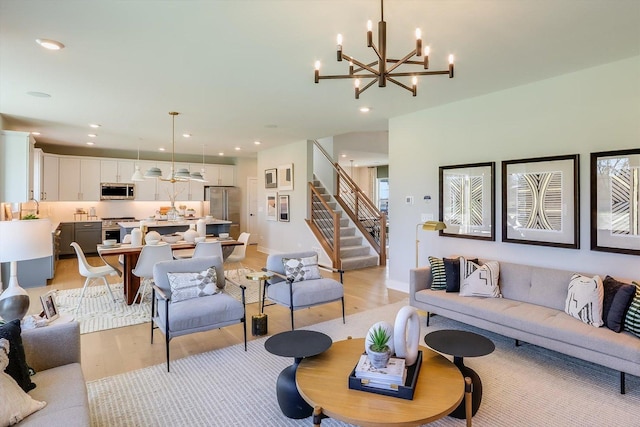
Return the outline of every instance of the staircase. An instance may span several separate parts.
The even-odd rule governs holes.
[[[338,209],[337,204],[319,181],[314,180],[312,184],[315,189],[326,202],[330,208],[338,214],[340,225],[340,244],[339,246],[340,268],[344,270],[352,270],[369,267],[377,266],[379,258],[377,254],[373,254],[369,245],[363,245],[363,238],[356,235],[356,228],[348,217],[342,215],[342,211]],[[322,235],[332,235],[334,224],[330,219],[320,219],[314,222],[322,231]],[[325,207],[322,202],[313,202],[314,218],[330,218],[331,216]]]

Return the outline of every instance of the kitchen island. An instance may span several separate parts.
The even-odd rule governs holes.
[[[162,235],[171,234],[178,232],[183,232],[189,229],[191,225],[197,226],[198,219],[187,219],[175,221],[163,220],[144,221],[148,231],[155,231]],[[206,224],[206,235],[219,236],[220,233],[229,233],[232,221],[213,219],[204,219]],[[132,229],[140,227],[140,221],[132,221],[128,222],[119,222],[120,230],[120,240],[122,241],[126,234],[130,234]]]

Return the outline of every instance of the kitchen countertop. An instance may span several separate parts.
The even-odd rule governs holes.
[[[181,226],[186,225],[197,224],[198,219],[191,219],[187,220],[171,221],[166,220],[154,221],[146,221],[146,227],[158,227]],[[140,221],[132,221],[130,222],[117,222],[118,225],[124,228],[136,228],[140,227]],[[214,219],[205,220],[206,224],[230,224],[233,222],[230,221]]]

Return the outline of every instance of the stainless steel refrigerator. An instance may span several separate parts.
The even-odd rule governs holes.
[[[230,236],[237,240],[240,234],[240,222],[241,192],[239,187],[218,187],[212,186],[205,189],[205,200],[209,200],[209,214],[218,219],[227,220],[232,222],[230,226]]]

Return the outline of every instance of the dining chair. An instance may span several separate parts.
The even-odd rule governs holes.
[[[201,242],[197,243],[195,249],[178,249],[173,251],[173,258],[178,259],[195,258],[209,256],[217,256],[223,259],[223,253],[221,243],[220,241],[212,241],[210,242]]]
[[[153,270],[154,266],[157,262],[169,260],[173,260],[171,245],[164,243],[166,244],[150,245],[143,246],[139,257],[135,267],[131,272],[142,280],[133,301],[137,302],[140,295],[140,302],[142,302],[148,289],[150,281],[153,281]]]
[[[222,258],[217,256],[204,257],[157,262],[153,269],[153,276],[151,318],[151,343],[153,344],[154,329],[159,329],[165,336],[167,373],[170,369],[170,340],[179,336],[216,329],[238,323],[243,323],[244,349],[247,350],[246,312],[245,295],[246,287],[232,280],[226,278],[224,274]],[[234,286],[239,288],[241,292],[240,300],[223,291],[226,286]],[[212,282],[204,283],[208,276],[201,273],[215,268],[215,289],[212,289]],[[184,284],[195,284],[196,292],[186,295]],[[182,273],[191,274],[192,278],[180,280],[174,277]],[[174,276],[173,280],[169,276]]]
[[[227,270],[231,271],[230,265],[236,264],[240,267],[236,269],[236,277],[239,277],[241,269],[246,270],[242,263],[246,257],[246,250],[250,237],[250,233],[242,232],[236,241],[242,243],[242,245],[235,246],[232,253],[224,260],[225,265]]]
[[[110,286],[105,277],[109,275],[118,275],[117,271],[106,263],[100,266],[93,266],[88,263],[82,249],[78,243],[73,242],[69,245],[74,248],[78,259],[78,266],[80,275],[86,278],[83,287],[78,304],[75,310],[77,312],[81,305],[86,290],[90,283],[97,279],[102,279],[114,303],[117,301],[113,294]]]

